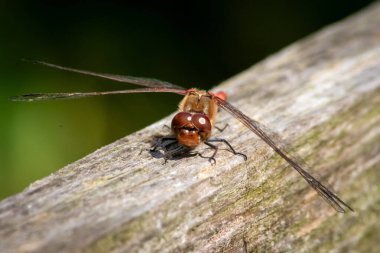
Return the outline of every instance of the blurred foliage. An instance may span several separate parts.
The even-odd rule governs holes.
[[[163,1],[140,1],[133,3],[126,1],[1,1],[0,6],[0,27],[2,32],[0,42],[1,135],[0,154],[0,199],[20,191],[32,182],[47,175],[97,149],[147,125],[174,111],[181,97],[171,94],[138,94],[122,96],[90,98],[80,100],[52,101],[33,103],[21,103],[11,102],[7,98],[13,95],[35,92],[93,91],[127,88],[131,86],[46,68],[21,61],[22,58],[42,60],[62,65],[102,72],[159,78],[187,87],[195,86],[207,89],[253,65],[257,61],[299,39],[368,5],[372,1],[340,1],[336,0],[304,1],[282,1],[278,0],[262,1],[218,1],[167,2]]]

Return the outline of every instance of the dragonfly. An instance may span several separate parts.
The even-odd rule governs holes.
[[[338,212],[345,213],[347,210],[354,211],[350,206],[305,170],[304,162],[288,153],[286,147],[283,143],[276,141],[272,134],[262,124],[246,115],[226,100],[226,94],[222,92],[214,93],[210,91],[200,90],[195,88],[187,89],[169,82],[148,78],[94,72],[90,71],[71,68],[41,61],[31,61],[34,63],[62,70],[106,79],[118,82],[134,84],[145,87],[135,89],[95,92],[50,93],[36,93],[28,94],[12,97],[11,100],[16,101],[34,101],[79,98],[108,95],[139,93],[173,93],[185,96],[179,104],[179,111],[174,117],[172,121],[171,128],[174,136],[179,145],[187,150],[192,150],[204,142],[212,148],[216,149],[212,157],[216,154],[217,148],[210,143],[212,130],[215,126],[216,116],[219,108],[223,109],[239,121],[263,141],[271,148],[302,176],[305,180],[328,204]],[[216,139],[216,141],[221,141],[227,144],[234,154],[242,155],[246,159],[244,154],[236,152],[230,144],[223,139]]]

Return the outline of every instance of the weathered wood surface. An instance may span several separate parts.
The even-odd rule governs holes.
[[[0,203],[0,252],[244,252],[246,248],[250,252],[375,252],[379,240],[380,218],[380,4],[376,3],[363,11],[292,45],[219,86],[230,94],[230,102],[255,119],[267,125],[294,145],[295,150],[312,168],[311,173],[334,189],[357,212],[342,214],[337,213],[320,198],[299,175],[243,126],[225,112],[220,113],[218,122],[229,122],[229,127],[222,133],[215,134],[228,139],[235,148],[248,156],[248,161],[221,150],[214,166],[200,157],[185,158],[164,164],[144,150],[149,148],[152,137],[163,132],[163,124],[169,124],[170,116],[149,127],[106,146],[47,177],[34,183],[22,192],[5,200]]]

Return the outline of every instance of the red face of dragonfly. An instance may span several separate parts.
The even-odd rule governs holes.
[[[178,141],[182,145],[189,148],[195,148],[201,143],[207,140],[211,135],[212,126],[210,121],[208,117],[203,113],[180,112],[172,119],[172,130]]]
[[[102,92],[72,93],[29,94],[16,97],[12,100],[21,101],[33,101],[53,99],[75,98],[116,94],[124,94],[150,92],[167,92],[186,95],[179,105],[179,112],[172,121],[172,130],[180,144],[186,147],[194,148],[202,142],[206,143],[211,134],[212,128],[214,124],[218,106],[225,110],[237,119],[266,143],[278,154],[294,168],[323,198],[328,203],[339,212],[345,212],[344,207],[352,211],[354,210],[344,202],[337,196],[314,178],[301,167],[302,162],[287,154],[286,144],[274,142],[264,128],[262,128],[258,122],[250,118],[238,109],[227,102],[225,93],[221,92],[214,94],[210,92],[194,89],[187,90],[183,88],[164,81],[154,79],[98,73],[70,68],[39,61],[34,62],[47,66],[59,69],[103,78],[120,82],[131,83],[147,87],[138,89]]]
[[[172,130],[178,141],[182,145],[189,148],[195,148],[201,143],[205,141],[210,137],[217,110],[217,105],[212,96],[205,91],[201,91],[196,89],[190,89],[179,105],[179,113],[172,119]]]
[[[212,128],[214,125],[218,107],[215,97],[216,96],[225,101],[227,97],[224,92],[220,92],[214,95],[205,91],[194,89],[187,90],[186,95],[180,103],[179,108],[180,112],[173,118],[171,127],[174,134],[180,144],[191,149],[196,147],[201,143],[207,140],[211,135]]]

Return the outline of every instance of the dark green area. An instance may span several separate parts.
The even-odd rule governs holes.
[[[339,20],[367,5],[370,1],[277,1],[198,1],[169,3],[164,1],[131,3],[119,1],[96,2],[92,1],[4,1],[0,2],[0,92],[1,119],[0,172],[0,199],[20,191],[30,183],[51,173],[63,166],[80,158],[96,149],[143,127],[174,111],[181,97],[173,94],[138,94],[77,100],[40,102],[36,103],[19,103],[8,101],[8,97],[25,93],[38,92],[94,91],[128,88],[132,86],[50,69],[20,61],[24,58],[42,60],[58,64],[95,71],[157,78],[188,87],[196,86],[207,89],[247,68],[267,56],[326,25]]]

